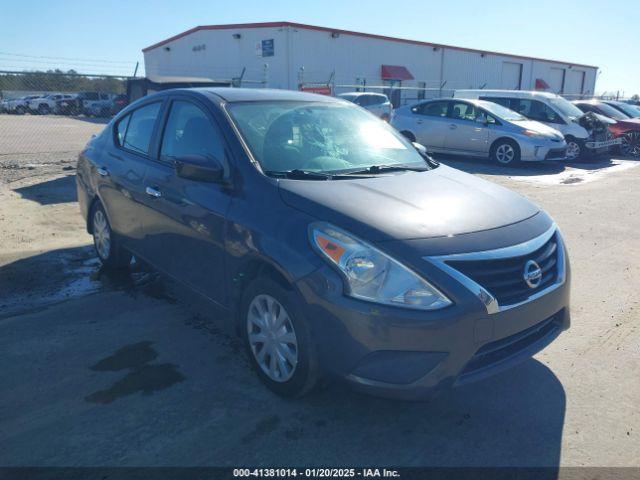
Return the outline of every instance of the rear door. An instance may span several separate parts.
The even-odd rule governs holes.
[[[473,104],[462,101],[452,101],[448,112],[449,122],[444,146],[448,150],[476,155],[487,153],[487,142],[489,133],[488,126],[483,123],[476,122],[476,118],[480,112]]]
[[[148,260],[156,266],[221,305],[227,305],[225,282],[224,251],[224,237],[226,215],[231,202],[232,190],[224,183],[207,183],[181,178],[176,175],[174,164],[176,159],[189,155],[196,155],[216,158],[224,164],[227,178],[229,174],[228,149],[217,122],[207,107],[188,96],[174,96],[171,101],[165,115],[157,160],[148,167],[144,182],[146,191],[146,203],[148,210],[144,217],[145,249]]]
[[[161,110],[162,101],[156,101],[141,106],[118,120],[113,129],[113,138],[107,138],[108,146],[104,149],[97,167],[99,196],[105,208],[113,230],[122,237],[122,241],[131,249],[137,251],[142,247],[141,243],[143,236],[141,219],[144,213],[144,201],[146,201],[143,182],[151,151],[151,143]]]
[[[449,125],[449,120],[447,116],[449,100],[439,100],[420,104],[410,109],[414,117],[414,130],[417,142],[428,148],[436,149],[443,149]]]

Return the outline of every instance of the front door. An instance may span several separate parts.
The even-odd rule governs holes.
[[[231,202],[231,191],[225,184],[202,182],[177,177],[173,161],[182,157],[196,155],[204,160],[213,157],[225,164],[228,176],[227,151],[224,140],[214,119],[205,107],[185,98],[177,97],[172,100],[167,113],[157,161],[148,167],[144,182],[147,194],[148,213],[144,217],[145,249],[149,262],[221,305],[227,305],[225,282],[224,245],[225,218]]]
[[[449,120],[445,142],[445,149],[459,153],[468,153],[474,155],[485,154],[488,150],[488,128],[486,124],[480,121],[483,117],[478,115],[480,112],[474,105],[466,102],[451,102],[450,109],[448,114]]]

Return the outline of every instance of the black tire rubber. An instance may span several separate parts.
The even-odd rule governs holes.
[[[46,104],[40,104],[38,108],[38,113],[41,115],[47,115],[52,112],[51,111],[50,107]]]
[[[502,166],[514,166],[520,164],[520,156],[521,154],[519,146],[515,141],[508,139],[500,139],[494,143],[491,147],[490,152],[490,159],[496,164]],[[513,148],[515,153],[514,158],[510,162],[506,163],[501,162],[497,160],[496,155],[497,150],[500,145],[508,144]]]
[[[400,133],[411,142],[416,142],[416,138],[414,134],[408,131],[401,131]]]
[[[109,256],[106,258],[102,258],[98,252],[95,242],[95,236],[94,239],[94,246],[96,253],[104,268],[112,270],[119,270],[128,268],[130,266],[132,258],[132,254],[128,251],[121,247],[120,242],[116,234],[112,230],[108,218],[104,209],[100,202],[96,202],[91,209],[90,218],[91,229],[93,233],[93,223],[96,212],[101,211],[106,219],[110,234],[110,243]]]
[[[15,113],[19,115],[22,115],[26,113],[26,111],[25,107],[21,106],[17,106],[15,109]]]
[[[258,276],[245,289],[242,295],[239,320],[241,334],[247,355],[254,370],[262,382],[275,393],[284,397],[300,397],[312,391],[318,384],[320,377],[320,372],[316,348],[312,339],[310,327],[302,312],[301,301],[296,291],[286,289],[274,280],[265,276]],[[249,343],[246,323],[249,306],[252,300],[259,294],[267,294],[276,299],[286,310],[294,328],[298,345],[298,363],[292,377],[285,382],[277,382],[269,378],[261,369],[254,356]]]

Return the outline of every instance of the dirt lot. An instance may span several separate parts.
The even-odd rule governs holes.
[[[237,341],[223,333],[213,312],[162,280],[141,272],[116,279],[100,273],[75,202],[74,157],[89,137],[103,127],[98,123],[62,118],[0,115],[0,364],[0,465],[9,466],[302,465],[571,466],[640,466],[640,217],[637,212],[640,201],[640,161],[614,160],[591,164],[535,166],[519,169],[500,169],[481,162],[443,161],[515,189],[535,201],[556,218],[568,245],[573,269],[572,328],[535,358],[492,379],[448,392],[425,403],[402,403],[361,396],[337,384],[302,400],[284,401],[265,390],[248,367]]]

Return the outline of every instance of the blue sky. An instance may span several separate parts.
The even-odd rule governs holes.
[[[0,69],[70,68],[91,73],[132,74],[136,60],[142,64],[142,48],[197,25],[273,21],[290,21],[468,47],[596,65],[601,69],[596,88],[597,92],[621,90],[627,95],[640,94],[640,20],[640,3],[636,0],[529,1],[497,0],[482,1],[442,0],[348,2],[344,1],[258,0],[217,1],[213,0],[111,0],[106,2],[69,0],[59,2],[26,0],[0,0]]]

